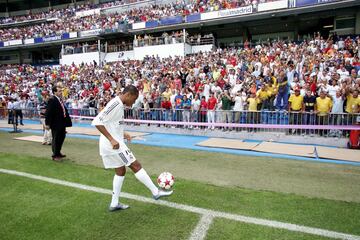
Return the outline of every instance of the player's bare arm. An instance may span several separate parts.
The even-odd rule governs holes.
[[[107,130],[105,127],[106,126],[100,125],[96,125],[96,127],[110,142],[114,150],[115,149],[119,149],[119,142],[116,141]]]

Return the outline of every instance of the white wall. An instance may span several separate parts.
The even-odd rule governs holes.
[[[103,62],[104,62],[106,55],[106,53],[102,52],[100,52],[100,61]]]
[[[77,66],[78,65],[82,63],[93,63],[93,59],[94,60],[99,64],[99,52],[92,52],[90,53],[73,54],[67,55],[63,55],[61,59],[60,60],[60,64],[63,65],[70,65],[74,62]]]
[[[112,62],[122,60],[126,60],[128,59],[133,60],[134,58],[134,51],[126,51],[122,52],[114,52],[105,54],[104,60],[107,62]]]
[[[134,58],[137,59],[141,60],[142,59],[146,56],[157,56],[157,55],[161,58],[165,58],[171,56],[184,56],[184,43],[178,43],[176,44],[159,45],[153,46],[135,47],[134,50]]]
[[[191,54],[192,52],[192,46],[186,43],[185,46],[185,55]]]
[[[288,0],[281,0],[277,1],[274,1],[266,3],[260,3],[258,6],[258,12],[265,11],[273,10],[278,9],[287,8],[288,6]]]
[[[207,44],[209,45],[204,45],[192,46],[192,53],[197,53],[201,51],[202,52],[207,52],[212,51],[213,45],[211,44]]]

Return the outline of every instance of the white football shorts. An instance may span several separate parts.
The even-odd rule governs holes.
[[[126,145],[122,145],[121,148],[121,152],[117,153],[118,154],[108,155],[102,156],[102,158],[104,166],[106,169],[117,168],[124,166],[128,166],[132,164],[136,159],[132,152],[128,148]]]

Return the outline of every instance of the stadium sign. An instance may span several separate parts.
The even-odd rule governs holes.
[[[186,22],[193,22],[200,21],[201,19],[201,14],[197,13],[195,14],[193,14],[186,16]]]
[[[183,17],[181,16],[170,16],[172,17],[161,18],[160,20],[160,24],[163,25],[169,25],[178,24],[182,23],[183,19]]]
[[[11,40],[6,42],[5,41],[4,46],[10,46],[19,45],[23,44],[22,40]]]
[[[63,33],[62,35],[46,36],[44,37],[34,38],[34,42],[35,44],[40,43],[48,42],[52,41],[56,41],[64,39],[68,39],[70,38],[70,34],[68,33]],[[29,44],[31,43],[27,43],[25,44]]]
[[[224,10],[211,12],[201,14],[201,20],[206,20],[219,18],[235,16],[242,15],[251,14],[253,11],[253,9],[251,5],[250,6],[233,9]]]
[[[9,40],[11,41],[1,42],[0,43],[0,47],[5,47],[10,46],[19,45],[23,44],[22,40]]]
[[[34,43],[34,38],[30,38],[32,39],[24,39],[24,43],[25,45],[30,44],[34,44],[35,42]]]
[[[82,18],[83,17],[89,16],[97,14],[100,14],[100,10],[102,9],[99,8],[95,9],[88,10],[77,12],[75,13],[76,17]]]
[[[267,11],[279,9],[288,8],[288,0],[278,0],[280,1],[275,1],[271,2],[263,3],[258,4],[257,11],[259,12],[263,11]],[[294,0],[289,0],[289,3],[296,1]]]
[[[93,36],[100,35],[100,34],[102,31],[102,29],[95,29],[93,30],[81,31],[80,34],[81,37]]]
[[[43,37],[43,42],[47,42],[52,41],[60,40],[63,38],[61,36],[57,35],[58,36]]]

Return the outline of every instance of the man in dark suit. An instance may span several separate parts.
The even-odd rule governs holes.
[[[66,131],[66,127],[71,127],[72,123],[68,112],[61,99],[62,95],[62,90],[61,86],[54,86],[52,89],[54,96],[49,99],[45,115],[45,120],[46,128],[51,129],[52,137],[52,153],[53,151],[52,159],[55,161],[61,161],[62,158],[66,157],[65,155],[61,154],[61,150],[63,143],[65,139]]]

